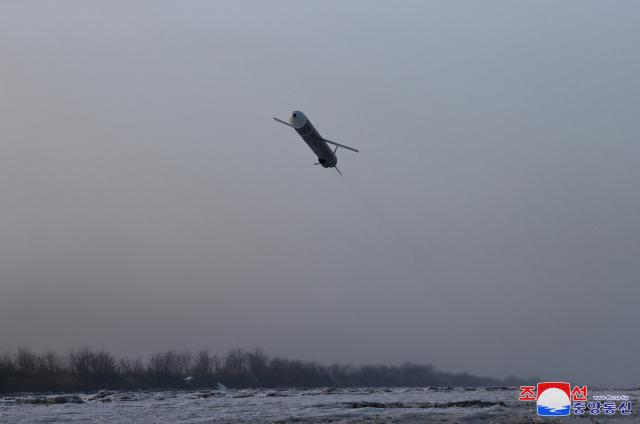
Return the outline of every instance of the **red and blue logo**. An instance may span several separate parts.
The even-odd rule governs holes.
[[[567,416],[571,414],[579,416],[587,414],[594,416],[600,415],[611,416],[618,413],[623,416],[632,416],[632,404],[630,395],[620,394],[599,394],[591,396],[592,400],[588,401],[587,395],[588,391],[587,386],[572,386],[567,382],[541,382],[536,385],[520,386],[519,401],[536,401],[537,414],[544,417],[557,416]]]
[[[537,397],[536,401],[537,407],[537,412],[539,416],[568,416],[571,412],[571,387],[569,382],[542,382],[537,384]]]
[[[519,400],[524,401],[535,401],[537,406],[537,414],[540,416],[567,416],[572,413],[581,414],[577,409],[587,401],[587,386],[577,386],[571,387],[570,383],[566,382],[541,382],[534,386],[520,386],[520,393]]]

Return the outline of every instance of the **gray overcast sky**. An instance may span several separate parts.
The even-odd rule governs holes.
[[[262,347],[269,353],[329,362],[430,362],[442,369],[497,376],[528,375],[583,384],[637,385],[640,380],[638,324],[640,320],[640,166],[640,59],[638,53],[639,2],[540,1],[338,2],[2,1],[0,13],[0,349],[26,345],[39,349],[89,345],[128,355],[145,355],[164,348],[208,348],[220,353],[234,347]],[[312,165],[316,158],[293,131],[272,121],[271,116],[287,117],[292,109],[304,110],[325,137],[362,149],[360,154],[339,150],[339,165],[345,176]]]

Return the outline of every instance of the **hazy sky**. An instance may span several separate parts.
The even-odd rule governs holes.
[[[324,362],[429,362],[442,369],[502,377],[513,374],[590,384],[637,385],[640,380],[638,324],[640,320],[640,58],[638,50],[640,2],[536,1],[363,2],[342,1],[164,1],[2,1],[0,14],[0,349],[12,349],[21,345],[62,350],[87,344],[125,355],[146,355],[164,348],[225,350],[260,346],[269,353]],[[360,154],[338,150],[342,175],[314,166],[315,156],[292,130],[274,122],[272,116],[286,118],[292,109],[302,109],[326,138],[362,149]]]

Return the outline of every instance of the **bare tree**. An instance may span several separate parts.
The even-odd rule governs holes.
[[[38,364],[39,372],[45,374],[50,375],[54,375],[59,374],[64,371],[65,365],[65,361],[63,357],[59,355],[54,351],[48,350],[39,356]]]
[[[16,356],[16,364],[19,372],[29,374],[35,374],[37,370],[38,366],[38,358],[36,354],[28,348],[22,347],[18,349]]]
[[[210,377],[214,373],[215,369],[215,361],[207,350],[202,350],[197,353],[195,357],[194,363],[192,369],[192,373],[194,377],[203,379]]]
[[[138,358],[136,359],[122,358],[118,360],[117,370],[119,374],[126,376],[139,376],[143,374],[145,369],[144,364],[142,360]]]

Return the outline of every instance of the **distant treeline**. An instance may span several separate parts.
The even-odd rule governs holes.
[[[521,382],[514,377],[504,380],[474,376],[467,373],[447,373],[436,370],[433,366],[408,363],[399,366],[377,365],[352,366],[339,364],[323,365],[313,362],[270,357],[259,350],[252,351],[232,350],[222,357],[203,351],[195,353],[170,350],[155,354],[145,361],[139,359],[117,358],[106,351],[84,348],[61,354],[51,351],[38,353],[26,348],[21,348],[12,353],[0,353],[0,392],[59,391],[162,389],[215,388],[219,382],[231,388],[268,387],[284,387],[413,386],[484,386],[517,385]]]

